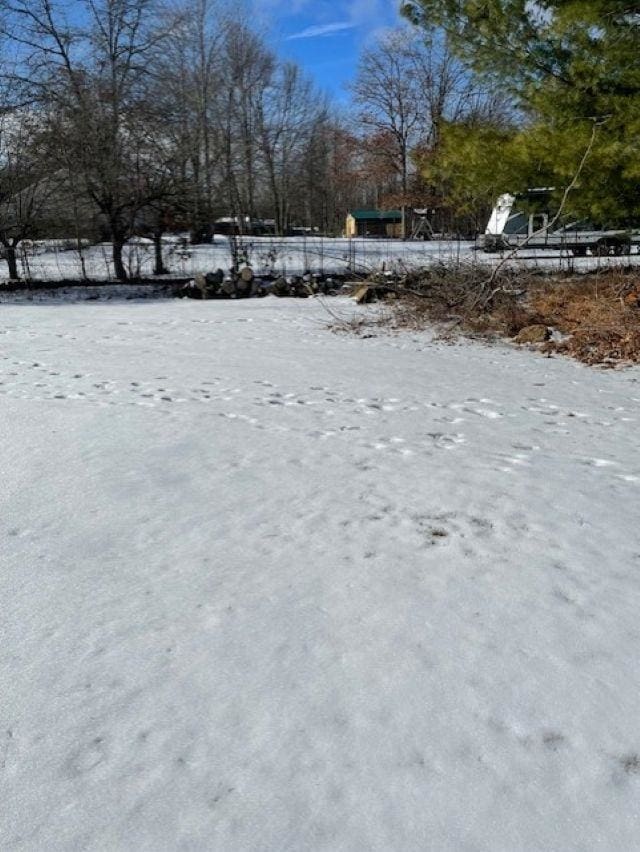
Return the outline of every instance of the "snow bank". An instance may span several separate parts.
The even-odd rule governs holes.
[[[330,334],[319,302],[265,301],[3,306],[0,327],[2,450],[0,709],[0,844],[5,849],[250,850],[617,850],[638,848],[640,532],[639,370],[605,373],[503,346],[445,345],[423,335],[356,339]],[[331,310],[351,312],[349,303],[334,299]]]

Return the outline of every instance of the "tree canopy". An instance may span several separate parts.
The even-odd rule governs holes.
[[[594,123],[598,125],[597,139],[570,203],[574,211],[602,219],[640,217],[640,170],[637,164],[640,140],[640,3],[625,0],[480,0],[408,0],[403,5],[404,14],[417,25],[430,31],[434,25],[442,27],[455,51],[474,74],[490,79],[513,95],[521,116],[517,132],[500,149],[501,161],[494,170],[496,182],[504,181],[502,191],[520,188],[522,184],[566,186],[575,172],[590,138]],[[465,147],[482,145],[482,133],[469,127]],[[443,148],[444,161],[438,167],[451,170],[451,159],[457,157],[451,144]],[[483,174],[471,168],[477,179],[477,191],[483,190]],[[456,132],[449,128],[449,141]]]

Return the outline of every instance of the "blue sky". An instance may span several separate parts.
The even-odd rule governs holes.
[[[279,55],[297,61],[317,82],[322,88],[328,90],[340,99],[346,97],[345,85],[353,76],[361,47],[385,29],[398,25],[400,18],[397,11],[399,0],[253,0],[254,10],[267,28]]]

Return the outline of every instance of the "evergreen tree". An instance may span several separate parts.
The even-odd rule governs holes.
[[[501,190],[515,189],[528,181],[530,186],[552,184],[560,190],[569,183],[590,139],[594,122],[599,125],[596,143],[570,201],[572,212],[605,221],[622,221],[640,216],[640,169],[637,162],[640,145],[640,3],[625,0],[510,0],[408,0],[402,9],[415,24],[430,29],[434,24],[443,27],[459,56],[478,74],[492,78],[513,93],[521,111],[523,128],[500,154],[508,160],[500,163],[496,175],[512,182]],[[475,144],[482,142],[476,131]]]

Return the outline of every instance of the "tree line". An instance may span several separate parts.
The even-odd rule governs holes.
[[[170,7],[157,0],[0,0],[0,240],[13,278],[18,276],[16,253],[19,243],[43,237],[110,241],[117,278],[128,277],[122,248],[134,233],[152,237],[156,248],[156,272],[163,272],[162,237],[167,231],[188,231],[194,241],[208,240],[216,218],[227,217],[241,229],[251,220],[269,220],[275,234],[286,234],[294,224],[332,235],[342,233],[346,211],[359,207],[423,209],[433,232],[470,235],[482,229],[497,194],[539,186],[556,187],[559,194],[569,183],[596,126],[596,139],[569,204],[577,215],[630,220],[640,212],[638,152],[640,72],[637,44],[640,4],[619,0],[404,0],[403,11],[413,25],[381,36],[362,51],[347,106],[332,103],[296,64],[280,59],[265,36],[228,0],[181,0]]]
[[[56,3],[49,0],[0,0],[1,31],[0,172],[0,238],[14,278],[16,274],[15,251],[19,241],[40,236],[75,236],[79,241],[100,235],[112,242],[114,271],[119,279],[127,278],[122,248],[132,233],[152,234],[157,245],[156,272],[162,272],[161,236],[168,229],[189,229],[195,241],[209,238],[215,217],[271,217],[279,234],[294,220],[332,230],[346,188],[341,162],[346,135],[326,100],[294,64],[280,61],[245,19],[213,0],[188,0],[179,9],[163,7],[153,0],[78,0]]]
[[[16,254],[19,243],[39,237],[110,241],[116,277],[128,277],[122,249],[133,234],[150,235],[156,247],[156,273],[163,273],[162,236],[169,230],[189,230],[193,241],[207,241],[216,218],[227,217],[240,229],[253,220],[269,220],[275,234],[286,234],[292,225],[317,229],[319,233],[340,234],[349,208],[426,205],[432,192],[422,179],[418,155],[438,148],[442,122],[495,113],[496,103],[479,91],[445,42],[406,31],[384,35],[362,53],[348,108],[334,105],[294,63],[281,60],[248,18],[225,0],[183,0],[178,7],[145,0],[0,0],[0,239],[12,278],[18,275]]]

